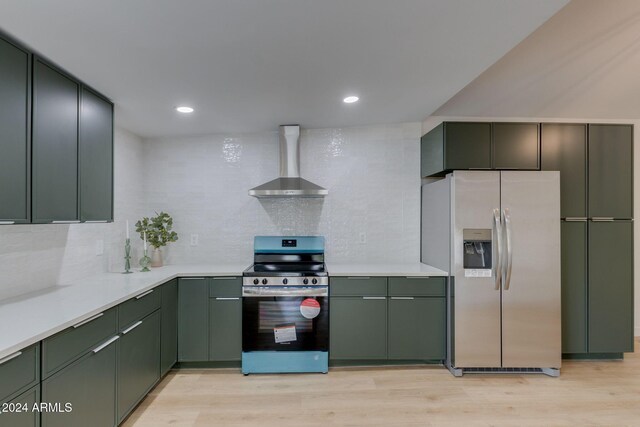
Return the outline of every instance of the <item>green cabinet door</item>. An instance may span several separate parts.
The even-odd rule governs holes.
[[[32,222],[37,223],[48,223],[54,221],[78,221],[78,102],[79,84],[38,59],[35,58],[33,80],[33,99],[32,188]]]
[[[160,378],[160,332],[161,326],[160,311],[158,310],[123,330],[119,342],[117,388],[117,394],[118,422],[122,421],[155,384]]]
[[[42,382],[42,401],[46,403],[58,403],[62,405],[63,412],[43,412],[42,417],[42,425],[48,427],[83,427],[89,425],[97,427],[111,427],[116,424],[115,415],[117,342],[111,338],[76,361]],[[70,408],[64,407],[68,403]]]
[[[387,302],[386,297],[330,297],[330,359],[335,360],[357,360],[374,359],[381,360],[387,358]]]
[[[589,125],[588,162],[588,193],[589,217],[609,217],[619,219],[629,219],[633,217],[633,156],[632,152],[633,136],[633,127],[629,125]]]
[[[79,136],[79,173],[80,195],[80,221],[111,221],[113,217],[113,105],[107,100],[83,86],[81,94]]]
[[[445,169],[449,170],[460,169],[489,169],[492,167],[491,156],[491,123],[459,122],[446,122],[444,128],[444,138],[445,142],[444,157]]]
[[[541,169],[545,171],[560,171],[561,199],[561,217],[587,218],[587,125],[581,124],[550,124],[544,123],[542,127],[541,138]]]
[[[589,276],[589,352],[596,353],[608,353],[633,352],[633,223],[629,221],[618,221],[614,222],[589,222],[588,268]]]
[[[161,286],[161,297],[162,295],[161,307],[161,375],[165,375],[177,361],[177,350],[178,332],[177,334],[178,323],[177,319],[178,315],[178,280],[175,279]]]
[[[2,150],[0,158],[0,189],[0,221],[6,221],[20,223],[29,222],[30,212],[30,153],[29,149],[30,129],[30,57],[29,53],[0,38],[0,70],[2,78],[0,80],[0,139]]]
[[[588,352],[587,343],[587,222],[570,222],[562,221],[561,226],[561,293],[562,315],[562,353],[584,353]]]
[[[207,361],[209,350],[208,336],[209,292],[209,280],[205,278],[181,278],[179,281],[178,314],[178,361],[182,362]]]
[[[242,346],[242,303],[240,297],[215,297],[209,299],[209,361],[239,361],[241,358]]]
[[[536,123],[494,123],[492,131],[493,147],[493,169],[538,170],[540,166],[540,138],[539,125]]]
[[[445,350],[445,336],[446,328],[445,299],[433,297],[390,297],[388,304],[388,359],[423,360],[442,360],[446,357]]]
[[[40,401],[40,387],[39,385],[32,388],[10,401],[6,402],[0,402],[0,405],[8,404],[7,412],[0,414],[0,427],[40,427],[40,413],[37,411],[33,411],[34,406]]]

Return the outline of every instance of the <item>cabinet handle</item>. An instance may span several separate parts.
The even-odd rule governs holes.
[[[18,351],[18,352],[12,354],[0,360],[0,365],[4,364],[5,363],[22,355],[22,351]]]
[[[97,314],[74,325],[73,324],[73,328],[79,328],[79,327],[91,322],[103,316],[105,314],[103,313],[99,313]]]
[[[371,278],[368,276],[353,276],[351,277],[347,277],[347,279],[352,280],[366,280]]]
[[[51,221],[51,224],[75,224],[80,223],[80,220],[54,220],[56,221]]]
[[[228,276],[230,277],[214,277],[211,279],[216,280],[234,280],[238,278],[236,277],[232,277]]]
[[[564,220],[567,222],[586,222],[588,218],[584,217],[566,217]]]
[[[206,278],[202,277],[181,277],[180,280],[203,280]]]
[[[430,276],[405,276],[406,279],[426,279],[430,278]]]
[[[414,297],[391,297],[392,300],[414,300]]]
[[[130,332],[142,324],[143,322],[144,321],[140,320],[124,330],[121,333],[124,335]]]
[[[15,224],[15,221],[0,221],[0,225],[8,225]]]
[[[377,296],[363,296],[362,299],[365,300],[385,300],[386,298],[387,297]]]
[[[593,217],[590,219],[594,222],[613,222],[615,218],[611,217]]]
[[[101,351],[120,338],[120,337],[121,336],[117,335],[113,337],[99,346],[92,350],[93,353],[96,354]]]
[[[467,170],[492,170],[492,168],[488,167],[479,168],[477,167],[475,168],[470,168]]]
[[[150,290],[135,297],[136,300],[138,300],[150,294],[155,290],[153,289]]]
[[[83,222],[87,223],[106,223],[109,221],[105,220],[90,220],[86,221]]]
[[[217,297],[214,299],[221,301],[233,301],[238,300],[241,298],[237,297]]]

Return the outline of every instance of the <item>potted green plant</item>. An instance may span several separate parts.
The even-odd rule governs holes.
[[[178,240],[178,236],[176,232],[172,231],[173,223],[172,217],[166,212],[156,213],[156,216],[151,218],[145,217],[135,223],[136,229],[142,239],[146,238],[147,242],[153,247],[152,251],[151,262],[151,267],[161,267],[163,264],[161,247],[165,246],[170,242],[174,242]]]

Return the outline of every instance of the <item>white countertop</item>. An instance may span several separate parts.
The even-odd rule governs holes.
[[[330,276],[409,276],[411,277],[448,276],[447,272],[425,264],[416,262],[417,263],[395,264],[341,264],[327,263],[327,269]]]
[[[153,269],[149,272],[144,273],[137,271],[131,274],[105,273],[83,279],[77,282],[49,287],[39,291],[0,301],[0,359],[24,348],[157,286],[177,277],[212,276],[240,276],[249,265],[244,264],[210,265],[172,265]],[[340,264],[326,263],[330,276],[447,276],[446,272],[421,263],[399,264]]]

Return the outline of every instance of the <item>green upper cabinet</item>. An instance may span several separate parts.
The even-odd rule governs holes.
[[[611,222],[590,222],[588,231],[589,235],[588,254],[588,290],[589,300],[588,323],[589,327],[588,340],[589,352],[596,353],[611,353],[634,352],[633,336],[633,223],[629,221],[613,221]]]
[[[542,144],[541,169],[547,171],[560,171],[561,199],[561,217],[587,218],[587,124],[548,124],[544,123],[542,128],[541,146]]]
[[[33,88],[33,129],[32,154],[33,180],[32,219],[34,223],[48,223],[56,221],[78,221],[78,108],[79,86],[77,82],[36,58],[34,63]]]
[[[632,151],[633,137],[633,127],[629,125],[606,125],[598,124],[589,126],[588,162],[589,166],[588,181],[588,217],[603,217],[621,219],[629,219],[633,217],[633,155]]]
[[[81,98],[79,133],[79,174],[80,196],[80,221],[111,221],[113,217],[113,104],[87,88],[83,86]]]
[[[0,139],[3,153],[0,157],[0,182],[6,183],[0,187],[0,222],[17,223],[27,223],[30,219],[30,86],[30,54],[10,43],[0,39],[0,109]]]
[[[492,169],[525,170],[538,170],[540,167],[540,138],[539,125],[536,123],[493,123],[492,133],[493,151],[493,160]]]

